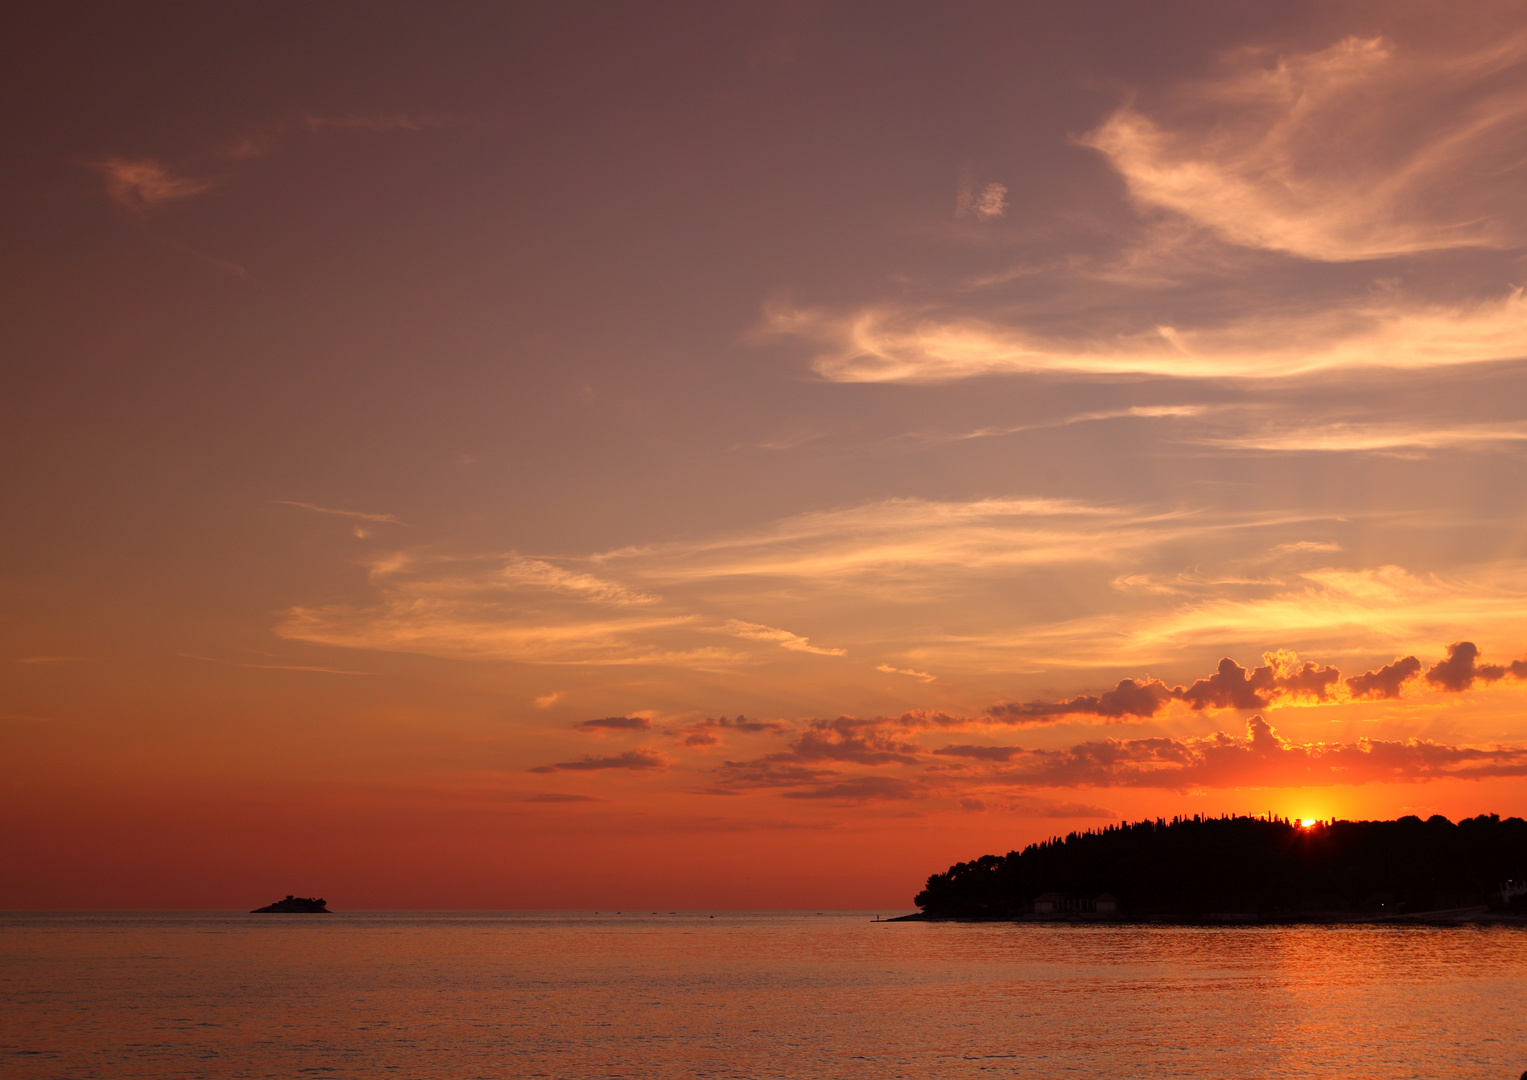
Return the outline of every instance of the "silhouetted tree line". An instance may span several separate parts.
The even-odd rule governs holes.
[[[1054,892],[1086,897],[1112,893],[1127,914],[1199,915],[1213,913],[1297,914],[1311,911],[1401,913],[1485,904],[1501,907],[1501,883],[1527,876],[1527,821],[1491,814],[1453,823],[1439,814],[1425,821],[1412,815],[1393,821],[1338,821],[1305,827],[1278,817],[1184,817],[1115,825],[1052,839],[1002,856],[988,855],[932,876],[914,902],[928,917],[1009,918],[1030,911],[1035,897]]]

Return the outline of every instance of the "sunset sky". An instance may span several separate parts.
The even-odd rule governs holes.
[[[0,432],[0,907],[251,907],[290,892],[325,896],[335,908],[906,908],[925,877],[955,861],[1129,818],[1236,812],[1324,818],[1527,813],[1527,20],[1520,3],[1074,2],[1062,4],[480,4],[16,5],[0,21],[4,131]]]

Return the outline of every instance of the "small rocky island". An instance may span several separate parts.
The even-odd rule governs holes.
[[[283,900],[279,900],[264,907],[254,909],[249,913],[330,913],[323,898],[306,898],[298,897],[288,894]]]
[[[1183,817],[1126,823],[1055,838],[1005,855],[988,855],[931,876],[914,902],[922,911],[905,919],[1119,921],[1294,922],[1356,921],[1527,922],[1527,820],[1486,815],[1454,822],[1436,814],[1426,821],[1412,815],[1391,821],[1294,821],[1271,816]]]

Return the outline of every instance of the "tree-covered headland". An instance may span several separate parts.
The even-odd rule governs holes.
[[[1003,856],[988,855],[932,876],[914,902],[930,918],[1009,919],[1052,905],[1070,903],[1085,910],[1103,893],[1115,898],[1123,915],[1189,917],[1223,913],[1293,917],[1312,912],[1402,914],[1481,905],[1517,911],[1527,898],[1501,893],[1505,882],[1527,880],[1527,820],[1489,815],[1453,822],[1439,815],[1424,821],[1414,815],[1391,821],[1333,821],[1306,826],[1278,817],[1186,817],[1113,825],[1035,844]]]

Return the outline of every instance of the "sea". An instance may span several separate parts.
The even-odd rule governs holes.
[[[338,913],[325,916],[212,913],[0,913],[0,1072],[7,1080],[350,1077],[491,1078],[787,1078],[1336,1077],[1516,1079],[1527,1067],[1527,929],[1505,927],[1036,925],[878,922],[867,912],[596,912],[592,913]]]

